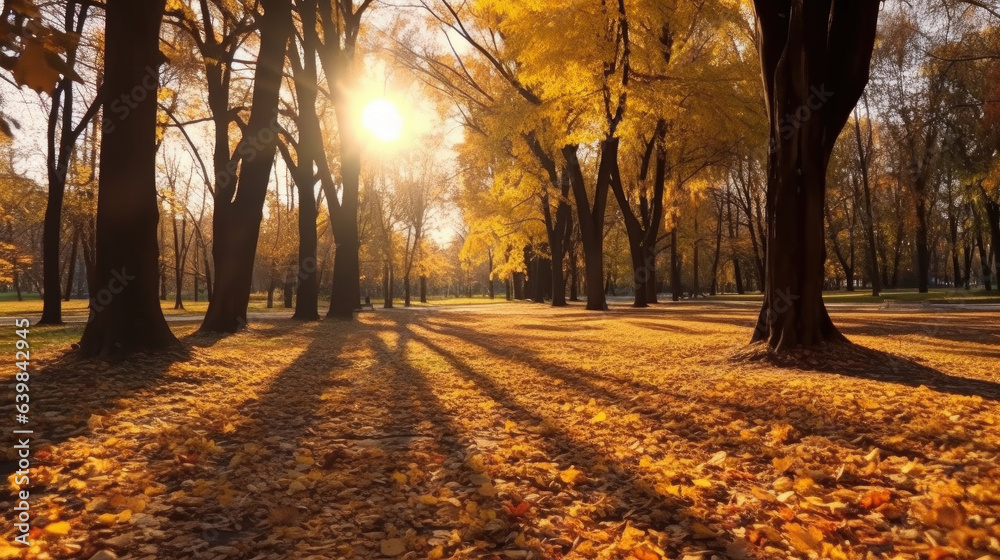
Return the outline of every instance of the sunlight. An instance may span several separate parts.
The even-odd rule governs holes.
[[[384,142],[392,142],[398,140],[402,133],[404,125],[403,118],[395,104],[383,98],[379,98],[370,102],[362,111],[362,126],[378,140]]]

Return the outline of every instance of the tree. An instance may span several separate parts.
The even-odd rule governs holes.
[[[105,126],[101,145],[97,216],[96,263],[99,292],[92,295],[91,319],[84,331],[80,344],[82,355],[89,356],[118,354],[141,349],[158,350],[176,343],[163,315],[157,295],[159,275],[157,237],[158,210],[155,176],[158,68],[164,61],[159,49],[159,31],[166,0],[108,0],[106,6],[105,77],[103,96]],[[144,82],[153,84],[135,96],[136,85]],[[131,100],[130,110],[123,109],[122,99]]]
[[[806,2],[802,0],[754,0],[760,36],[759,48],[770,129],[770,152],[768,160],[765,298],[752,341],[766,341],[770,347],[780,352],[800,345],[810,346],[829,341],[846,340],[833,325],[822,300],[825,254],[823,229],[827,166],[836,140],[868,82],[879,11],[879,2]]]
[[[292,32],[291,9],[289,0],[262,0],[264,13],[260,21],[260,41],[250,114],[234,156],[226,165],[226,173],[217,178],[213,224],[213,256],[215,264],[215,288],[202,327],[202,331],[233,332],[246,327],[254,260],[270,172],[276,154],[278,129],[275,124],[287,42]],[[234,175],[239,162],[239,176]]]

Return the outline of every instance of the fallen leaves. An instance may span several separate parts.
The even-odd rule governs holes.
[[[972,560],[997,556],[996,508],[999,504],[996,401],[865,379],[725,363],[725,344],[701,322],[653,315],[641,320],[681,324],[696,334],[668,338],[630,318],[581,319],[589,328],[555,346],[545,341],[533,314],[489,314],[454,329],[445,316],[368,314],[351,326],[267,324],[268,336],[244,333],[192,351],[192,363],[167,364],[160,375],[122,391],[142,362],[105,367],[92,404],[61,407],[68,399],[52,400],[42,426],[52,442],[38,447],[37,482],[65,500],[39,502],[38,546],[56,558],[86,558],[102,548],[140,557],[193,557],[209,549],[219,557],[280,557],[290,542],[303,558],[630,558],[641,560],[797,558],[864,559],[870,550],[876,557]],[[614,343],[627,334],[654,354],[619,364]],[[64,392],[89,395],[72,379],[63,378]],[[578,325],[556,310],[544,320]],[[724,327],[733,340],[743,335],[737,327]],[[37,387],[40,394],[54,395],[54,385]]]

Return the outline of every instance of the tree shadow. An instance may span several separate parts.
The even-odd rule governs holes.
[[[32,430],[32,434],[14,434],[14,438],[28,438],[33,457],[32,468],[42,465],[49,466],[50,459],[41,458],[37,453],[50,446],[55,447],[71,438],[90,435],[101,426],[100,418],[120,408],[119,401],[147,391],[154,391],[180,383],[198,382],[197,376],[174,373],[167,377],[166,373],[174,364],[187,361],[192,357],[187,346],[182,346],[155,353],[137,353],[111,360],[92,358],[80,358],[77,350],[69,351],[45,364],[41,370],[31,373],[29,383],[31,399],[28,423],[14,429]],[[48,486],[32,476],[30,490],[33,500],[48,493]],[[6,478],[18,469],[17,461],[0,462],[0,476]],[[5,495],[0,501],[0,507],[13,506],[12,500]],[[72,469],[80,466],[81,462],[57,466]]]
[[[526,336],[519,341],[507,339],[510,344],[499,348],[486,337],[477,333],[456,330],[437,322],[428,322],[420,325],[432,332],[461,340],[501,359],[516,361],[532,369],[534,374],[556,380],[586,397],[594,396],[620,405],[625,409],[657,423],[678,423],[682,426],[675,434],[693,443],[704,441],[704,432],[670,407],[652,406],[634,402],[627,395],[666,395],[671,398],[740,417],[752,422],[786,422],[794,426],[800,435],[814,432],[808,425],[814,413],[806,408],[783,403],[781,409],[769,408],[741,400],[729,400],[698,393],[681,393],[643,382],[634,378],[593,371],[581,371],[548,361],[530,349],[532,339]],[[855,364],[845,364],[843,359],[844,349],[829,351],[840,366],[807,363],[813,357],[806,357],[799,363],[784,362],[777,367],[816,371],[914,387],[924,386],[939,393],[966,396],[977,395],[985,399],[996,401],[1000,395],[1000,385],[991,382],[950,376],[907,359],[871,349],[860,349],[855,355]],[[826,422],[822,433],[837,437],[845,442],[878,431],[880,423],[862,415]],[[885,449],[902,456],[926,458],[919,446],[903,447],[884,441],[879,444]],[[887,373],[876,373],[863,367],[867,363],[886,363]],[[965,437],[949,436],[949,445],[964,445],[973,435]],[[770,458],[765,449],[761,466],[766,467]],[[745,446],[746,442],[736,441],[734,447]]]
[[[926,387],[936,392],[962,396],[978,396],[989,401],[1000,402],[1000,383],[974,378],[949,375],[905,357],[854,344],[833,343],[818,349],[794,349],[779,355],[766,348],[766,343],[759,343],[735,359],[760,360],[780,368],[793,368],[808,371],[814,371],[911,387]]]

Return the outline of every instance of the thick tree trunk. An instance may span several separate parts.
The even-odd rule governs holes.
[[[984,193],[984,206],[986,211],[987,223],[990,234],[991,242],[991,250],[997,269],[998,287],[1000,287],[1000,202],[991,198]]]
[[[108,0],[106,4],[104,103],[105,124],[101,147],[97,218],[96,263],[99,291],[91,294],[91,319],[85,328],[80,344],[81,353],[86,356],[103,356],[139,350],[159,350],[177,343],[164,318],[157,296],[159,258],[157,236],[158,209],[155,176],[157,94],[155,87],[163,58],[159,50],[159,31],[166,0]],[[141,99],[130,92],[148,76],[152,76],[152,91],[146,90]],[[123,119],[121,97],[130,97],[134,106]]]
[[[563,155],[566,162],[577,210],[585,261],[585,273],[587,288],[587,310],[606,310],[607,306],[603,286],[604,267],[603,260],[603,238],[604,218],[613,167],[617,168],[618,138],[611,138],[602,141],[600,158],[593,206],[590,204],[581,166],[577,156],[577,146],[570,145],[563,148]]]
[[[354,115],[345,107],[338,106],[336,110],[341,147],[342,200],[335,212],[331,206],[331,217],[337,250],[335,257],[331,302],[327,317],[348,320],[353,318],[353,312],[360,307],[360,275],[358,221],[359,185],[361,161],[361,146],[353,123]],[[328,196],[328,201],[335,201]]]
[[[411,307],[411,296],[410,298],[411,290],[410,274],[408,271],[404,276],[404,307]]]
[[[422,303],[428,303],[427,296],[427,278],[425,275],[421,275],[419,279],[419,301]],[[491,297],[492,300],[492,294]]]
[[[271,277],[268,284],[266,300],[266,309],[273,309],[274,297],[274,293],[276,288],[276,284]]]
[[[277,128],[277,111],[286,47],[292,28],[289,0],[262,0],[265,12],[260,25],[260,43],[249,120],[236,153],[242,160],[237,187],[235,165],[231,165],[233,172],[217,178],[215,212],[213,222],[213,254],[215,265],[215,287],[201,330],[231,333],[246,327],[254,261],[268,182],[276,150]]]
[[[752,341],[765,341],[778,352],[800,345],[810,346],[829,341],[847,341],[832,323],[822,300],[825,256],[824,216],[826,171],[835,141],[867,84],[879,9],[877,2],[833,3],[810,3],[800,0],[772,3],[762,0],[754,0],[761,34],[760,51],[770,125],[770,149],[768,164],[765,298]]]

